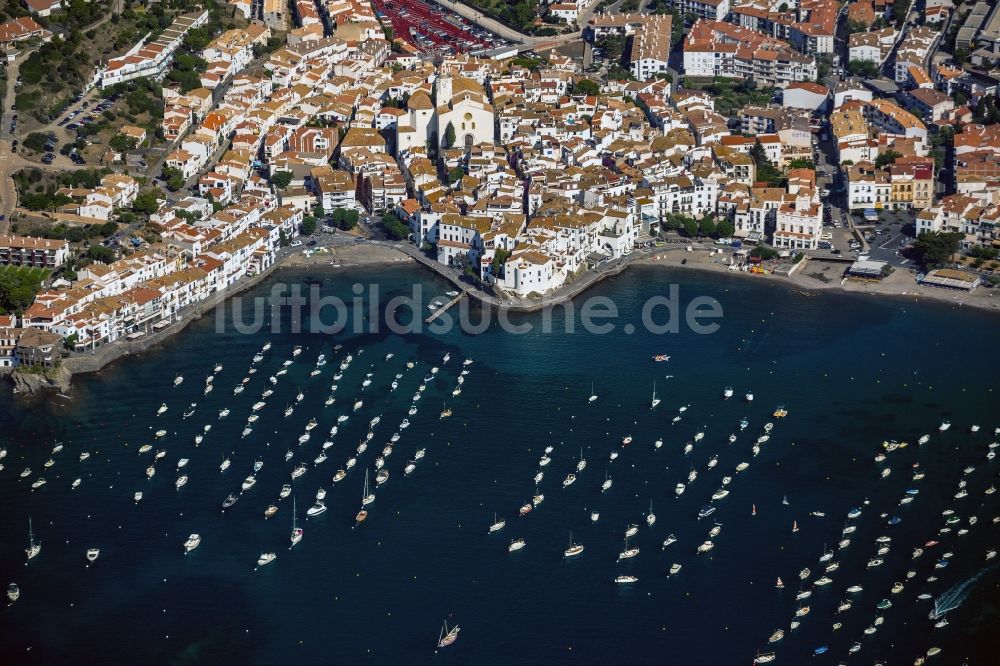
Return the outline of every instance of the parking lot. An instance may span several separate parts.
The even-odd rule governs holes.
[[[395,35],[422,50],[437,50],[447,53],[461,53],[504,46],[508,43],[501,38],[473,24],[464,18],[433,2],[418,0],[404,2],[400,0],[373,0],[377,13],[384,16],[391,22]]]

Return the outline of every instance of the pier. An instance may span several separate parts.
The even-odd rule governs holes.
[[[466,296],[467,292],[463,289],[459,294],[450,300],[450,301],[433,312],[425,319],[425,323],[429,324],[436,320],[436,318],[442,314]]]

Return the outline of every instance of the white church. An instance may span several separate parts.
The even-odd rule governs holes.
[[[435,82],[436,109],[430,97],[424,92],[414,93],[407,102],[407,114],[397,120],[397,151],[401,152],[426,145],[431,138],[435,139],[440,147],[444,147],[446,130],[450,122],[455,134],[455,144],[451,147],[469,149],[477,143],[494,143],[494,110],[488,99],[485,91],[479,83],[469,78],[440,75]]]

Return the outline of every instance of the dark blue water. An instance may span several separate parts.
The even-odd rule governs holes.
[[[6,404],[0,412],[0,441],[8,450],[0,476],[0,582],[17,581],[22,598],[0,612],[0,653],[6,663],[434,663],[520,664],[587,663],[747,664],[759,650],[775,650],[780,664],[837,663],[860,640],[860,662],[908,663],[931,646],[942,647],[941,663],[995,664],[1000,576],[988,569],[942,629],[934,629],[921,593],[937,595],[986,568],[985,552],[1000,545],[1000,493],[985,495],[1000,467],[985,458],[998,424],[995,344],[1000,327],[996,316],[942,305],[829,294],[811,296],[743,278],[639,267],[587,293],[612,298],[621,313],[612,334],[506,334],[495,326],[482,334],[239,333],[208,315],[168,344],[77,381],[73,399]],[[717,298],[725,313],[715,334],[654,335],[638,327],[642,303],[678,283],[683,305],[699,294]],[[283,273],[285,282],[320,278],[322,294],[350,298],[353,281],[379,284],[383,301],[418,285],[433,296],[449,287],[412,268],[320,275]],[[432,366],[439,366],[385,467],[391,472],[362,526],[352,529],[365,477]],[[790,631],[803,566],[813,570],[803,589],[822,574],[823,548],[836,550],[833,582],[800,603],[811,611]],[[250,436],[241,438],[246,417],[295,344],[304,350],[278,382]],[[305,538],[289,551],[292,501],[277,496],[298,461],[311,469],[293,484]],[[382,415],[368,448],[341,484],[330,479],[354,452],[373,416]],[[517,510],[536,493],[533,478],[546,445],[555,447],[539,488],[546,500],[525,518]],[[256,458],[265,462],[254,487],[225,513],[219,504],[240,486]],[[462,626],[458,643],[436,653],[435,642],[443,619]],[[628,524],[639,524],[637,558],[617,563]],[[23,560],[29,514],[44,551],[26,567]],[[728,474],[733,478],[713,517],[695,516]],[[154,455],[137,453],[144,442],[169,451],[151,481],[143,473]],[[849,548],[837,550],[848,509],[862,507]],[[323,407],[339,363],[349,352],[355,357],[340,381],[333,406]],[[348,414],[322,464],[312,463],[339,414]],[[880,534],[893,538],[882,567],[867,569]],[[325,515],[304,518],[319,487],[327,488]],[[909,442],[878,465],[873,459],[887,438]],[[716,521],[722,528],[709,555],[694,553]],[[451,395],[464,358],[474,359],[459,397]],[[573,561],[562,558],[571,532],[586,551]],[[756,458],[750,448],[768,421],[776,426]],[[574,469],[582,451],[589,464],[568,489],[561,482]],[[225,365],[208,397],[201,390],[216,361]],[[202,534],[202,546],[185,557],[182,544],[192,531]],[[251,358],[267,339],[274,346],[250,376]],[[942,535],[944,509],[953,509],[962,522]],[[183,456],[190,482],[178,492],[176,462]],[[679,498],[673,489],[693,468],[699,476]],[[408,477],[402,469],[419,447],[428,452]],[[305,445],[296,442],[311,416],[320,422]],[[495,511],[508,522],[500,534],[486,534]],[[306,395],[288,419],[281,414],[300,388]],[[915,561],[910,552],[932,538],[941,542]],[[276,552],[278,560],[255,572],[262,551]],[[542,314],[512,316],[514,323],[540,325]],[[317,377],[308,376],[320,352],[330,360]],[[784,641],[768,648],[767,637],[778,627],[786,630]],[[682,448],[698,431],[706,434],[687,456]],[[207,422],[214,426],[199,447],[192,440]],[[921,491],[909,505],[897,504],[910,487]],[[878,614],[885,618],[874,635],[862,634]],[[512,538],[525,538],[525,550],[507,553]],[[639,577],[633,586],[612,582],[621,573]],[[102,551],[88,568],[84,554],[93,545]],[[947,569],[933,569],[944,552],[953,552]],[[653,381],[663,403],[649,410]],[[790,411],[784,420],[770,416],[779,403]],[[273,501],[280,512],[266,521],[262,512]],[[29,482],[42,475],[49,483],[32,492]],[[849,597],[853,608],[837,615],[837,603]],[[239,397],[232,391],[245,375],[251,379]],[[969,496],[952,498],[964,477]],[[881,598],[892,598],[892,609],[875,611]],[[403,373],[398,391],[388,391],[395,373]],[[672,355],[666,364],[649,360],[658,352]],[[611,491],[600,492],[606,472],[613,480]],[[944,418],[954,425],[946,434],[936,432]],[[181,417],[190,402],[198,403],[192,418]],[[221,474],[218,465],[228,455],[233,467]],[[650,501],[658,520],[645,526]],[[926,478],[911,479],[916,462]],[[599,400],[588,404],[592,381]],[[455,414],[438,418],[445,403]],[[678,543],[661,547],[670,532]],[[672,562],[684,568],[668,578]]]

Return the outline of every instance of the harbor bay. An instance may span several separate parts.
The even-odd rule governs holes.
[[[344,332],[328,335],[292,331],[280,309],[258,333],[239,332],[228,317],[204,316],[167,343],[74,381],[73,396],[7,402],[1,409],[0,497],[8,511],[0,529],[0,583],[17,582],[20,598],[0,610],[0,650],[14,663],[329,663],[429,663],[443,659],[482,664],[617,663],[736,664],[773,652],[776,664],[849,658],[907,664],[936,647],[942,663],[988,664],[997,648],[997,574],[988,558],[1000,542],[1000,495],[988,491],[997,483],[995,361],[969,348],[997,337],[994,314],[942,303],[800,291],[732,276],[637,265],[586,293],[613,301],[620,319],[611,333],[566,332],[566,309],[509,315],[532,331],[514,336],[495,325],[481,333]],[[253,288],[241,303],[247,314],[278,280],[351,302],[354,284],[379,285],[382,300],[409,294],[415,284],[444,304],[453,286],[409,265],[325,273],[320,267],[285,271]],[[699,296],[714,299],[723,309],[716,332],[654,334],[641,325],[642,306],[676,285],[683,307]],[[444,624],[462,629],[453,645],[436,649]],[[25,563],[29,522],[42,551]],[[303,529],[302,540],[289,549],[292,523]],[[937,603],[948,623],[928,618]],[[546,315],[560,334],[542,331]]]

